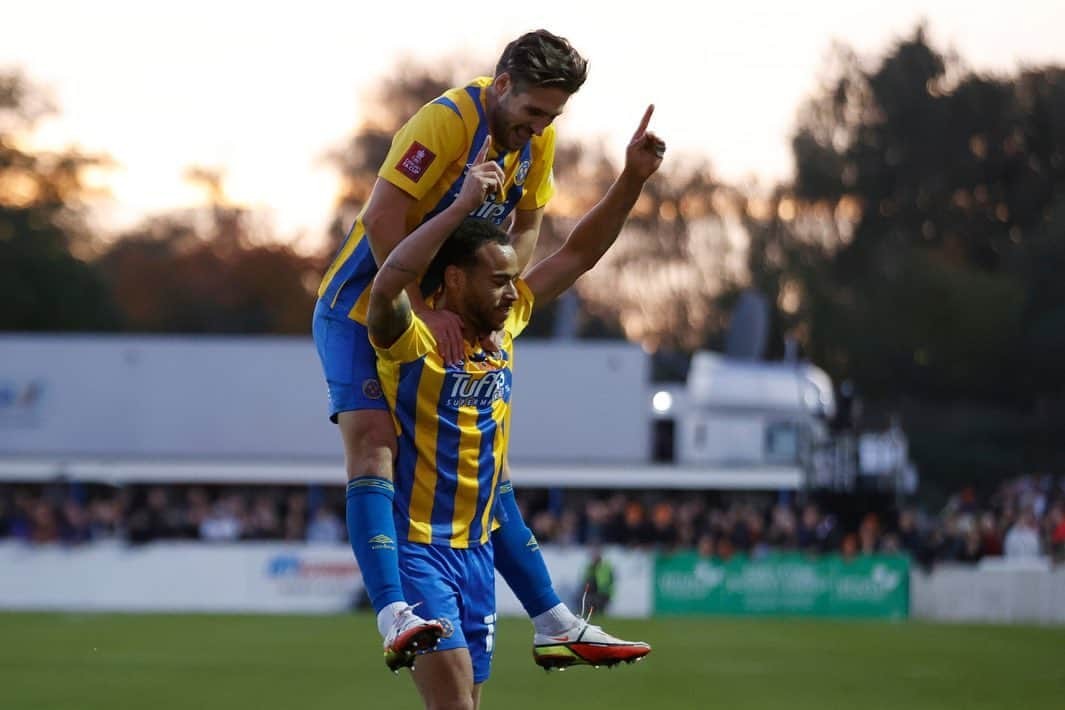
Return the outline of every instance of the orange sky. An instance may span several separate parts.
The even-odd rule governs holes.
[[[560,124],[560,139],[603,137],[618,153],[647,102],[658,104],[653,126],[671,143],[671,158],[710,159],[723,179],[772,181],[788,175],[791,168],[788,140],[798,104],[813,88],[832,40],[843,40],[865,53],[879,52],[923,17],[929,20],[933,42],[956,49],[972,68],[1009,72],[1023,63],[1065,62],[1065,1],[981,3],[950,0],[877,2],[849,1],[702,3],[657,0],[652,3],[579,3],[572,0],[545,0],[525,8],[465,2],[347,3],[304,2],[262,9],[246,2],[188,0],[177,5],[100,0],[91,3],[39,0],[19,5],[0,45],[0,67],[18,66],[53,93],[62,113],[42,126],[34,141],[43,148],[75,144],[112,155],[121,168],[98,178],[113,194],[98,212],[98,223],[107,229],[125,226],[153,211],[195,203],[203,197],[181,179],[184,168],[195,163],[225,169],[231,198],[269,211],[281,235],[304,234],[304,245],[315,245],[329,215],[335,189],[335,178],[320,158],[359,122],[359,96],[403,55],[432,59],[464,48],[472,55],[494,58],[506,40],[538,25],[567,36],[593,62],[589,82],[572,101]]]

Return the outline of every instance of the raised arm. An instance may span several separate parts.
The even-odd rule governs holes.
[[[500,189],[503,183],[502,169],[494,162],[485,160],[490,144],[488,137],[467,172],[461,192],[451,205],[393,246],[382,264],[372,284],[368,312],[368,329],[373,342],[387,348],[407,329],[411,320],[411,302],[404,290],[416,282],[428,267],[443,243],[469,213],[481,203],[488,192]]]
[[[647,128],[654,108],[652,104],[647,109],[626,151],[625,167],[601,200],[580,220],[559,250],[533,266],[525,279],[534,296],[537,308],[550,302],[567,289],[584,273],[592,268],[616,240],[646,181],[660,167],[666,144]]]

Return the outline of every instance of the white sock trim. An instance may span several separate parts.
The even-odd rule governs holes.
[[[532,618],[533,623],[536,633],[548,635],[554,635],[561,634],[578,624],[579,619],[564,603],[560,603],[554,607]]]
[[[392,625],[394,618],[404,609],[408,606],[405,602],[393,602],[384,607],[377,615],[377,627],[382,637],[385,638]]]

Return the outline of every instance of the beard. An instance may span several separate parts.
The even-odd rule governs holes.
[[[505,110],[500,106],[496,114],[490,122],[491,133],[494,141],[498,141],[499,146],[503,148],[504,152],[510,152],[521,149],[532,136],[532,132],[527,127],[519,128],[518,124],[511,122],[508,118]]]

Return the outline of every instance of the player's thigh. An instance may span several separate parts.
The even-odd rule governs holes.
[[[388,413],[388,406],[378,378],[376,353],[370,343],[366,326],[349,318],[343,313],[335,313],[320,301],[315,310],[312,326],[313,336],[327,386],[330,420],[337,421],[338,414],[348,411],[373,410]]]
[[[427,710],[472,710],[476,707],[472,665],[466,648],[454,648],[448,650],[429,653],[419,656],[411,673]]]
[[[465,562],[465,577],[462,582],[462,616],[461,627],[471,659],[475,683],[480,684],[486,681],[490,674],[496,639],[497,620],[495,594],[495,573],[491,545],[486,545],[461,551]]]
[[[392,418],[387,410],[366,409],[342,411],[337,414],[337,421],[343,442],[348,479],[360,476],[373,475],[391,479],[393,464],[396,453],[396,434]]]
[[[467,643],[463,632],[462,599],[464,595],[462,571],[457,559],[459,551],[448,548],[400,540],[398,545],[399,569],[404,598],[413,604],[418,604],[417,613],[423,618],[440,620],[446,631],[436,647],[441,651],[466,647]]]

